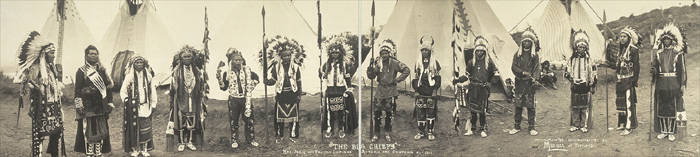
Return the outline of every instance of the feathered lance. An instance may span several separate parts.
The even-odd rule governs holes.
[[[316,0],[317,7],[317,11],[318,21],[317,26],[318,24],[317,41],[317,45],[319,49],[319,60],[319,68],[321,68],[323,63],[322,62],[322,56],[323,52],[322,47],[322,15],[320,11],[320,0]],[[321,78],[319,82],[320,86],[320,109],[321,115],[320,113],[321,118],[320,119],[319,128],[323,128],[322,125],[324,125],[323,117],[325,116],[324,106],[325,102],[323,100],[324,96],[323,85],[323,81]],[[323,143],[325,143],[325,138],[323,134],[324,129],[321,129],[321,134],[320,134],[322,142]]]
[[[373,138],[375,134],[373,133],[375,132],[374,127],[374,93],[373,95],[374,87],[374,79],[369,79],[371,80],[370,89],[370,117],[370,137],[372,137]],[[370,32],[371,42],[371,51],[372,49],[371,56],[372,54],[371,59],[376,59],[374,51],[375,51],[375,22],[375,1],[373,0],[372,2],[371,13],[372,23]],[[374,62],[370,62],[370,66],[373,66]]]
[[[266,34],[265,15],[265,8],[263,3],[262,12],[261,10],[262,18],[262,28],[263,32],[262,36],[263,50],[263,77],[266,82],[268,78],[268,74],[267,70],[268,66],[267,57],[267,45],[265,41]],[[268,100],[268,90],[266,85],[264,88],[264,103],[265,108],[269,109],[269,111],[273,111],[274,110],[269,107]],[[265,133],[266,141],[269,145],[270,140],[269,139],[269,126],[265,125]],[[271,118],[271,122],[275,120]]]
[[[455,34],[456,33],[455,16],[455,9],[453,9],[452,20],[452,31],[453,37],[452,46],[453,60],[452,58],[453,72],[453,78],[457,79],[458,77],[458,66],[456,65],[456,61],[457,57],[456,53],[457,42]],[[459,110],[458,101],[456,101],[455,102],[455,114],[457,114],[453,116],[453,121],[454,125],[453,129],[457,132],[459,132],[458,125],[459,127],[459,118],[457,117],[459,113]],[[461,89],[456,86],[456,82],[453,82],[453,86],[455,90],[455,98],[458,100],[459,98],[460,93]]]

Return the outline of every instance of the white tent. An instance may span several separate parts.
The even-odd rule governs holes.
[[[307,57],[302,66],[302,83],[303,91],[309,93],[318,93],[320,89],[318,74],[318,70],[319,62],[318,57],[320,53],[317,46],[317,38],[311,27],[316,25],[309,23],[299,14],[292,1],[279,1],[272,0],[268,1],[244,1],[236,2],[231,9],[232,11],[224,26],[219,28],[221,30],[212,30],[211,39],[211,51],[209,64],[207,69],[210,76],[209,85],[212,89],[210,92],[210,98],[219,99],[226,99],[228,94],[218,89],[219,85],[214,77],[217,65],[221,61],[226,62],[225,52],[230,47],[235,48],[243,52],[247,65],[262,78],[262,65],[258,60],[258,53],[262,48],[262,42],[263,24],[261,12],[264,5],[265,11],[266,39],[272,38],[277,35],[286,36],[296,40],[302,45],[306,51]],[[260,97],[264,95],[264,86],[261,82],[253,93],[255,97]],[[268,87],[268,94],[273,95],[275,91]]]
[[[143,0],[142,3],[138,3],[131,5],[135,8],[133,16],[130,7],[129,1],[124,1],[101,41],[97,47],[101,53],[101,59],[102,63],[107,65],[106,69],[112,69],[111,63],[117,53],[121,51],[128,50],[134,51],[138,55],[144,56],[149,62],[156,74],[155,80],[162,82],[161,80],[166,79],[170,72],[170,67],[172,60],[172,56],[180,47],[175,45],[159,15],[157,13],[154,4],[151,0]]]
[[[577,30],[582,29],[588,34],[591,41],[590,44],[590,50],[591,58],[596,62],[601,64],[604,60],[604,55],[605,41],[600,30],[597,28],[596,23],[586,11],[581,0],[573,0],[571,3],[571,14],[568,15],[565,5],[559,0],[550,0],[544,10],[543,15],[534,22],[533,28],[539,37],[541,46],[540,59],[542,62],[547,60],[555,64],[563,64],[566,60],[566,58],[570,57],[573,51],[572,50],[570,40],[570,33],[572,29]]]
[[[95,41],[87,26],[80,16],[73,0],[65,0],[64,9],[64,15],[65,17],[64,22],[62,62],[64,78],[72,78],[79,67],[83,65],[84,49]],[[40,33],[58,47],[59,29],[59,14],[57,11],[58,4],[54,4],[54,6]],[[64,83],[71,83],[72,79],[63,79]]]
[[[411,68],[411,76],[405,81],[400,83],[399,88],[403,90],[413,91],[408,83],[415,75],[413,72],[416,60],[419,50],[419,38],[423,35],[430,35],[435,39],[435,43],[432,57],[436,57],[442,68],[441,73],[443,86],[440,95],[453,95],[452,87],[453,71],[453,52],[451,44],[453,40],[453,15],[457,2],[461,1],[465,11],[466,17],[472,27],[468,37],[464,40],[456,40],[459,45],[465,45],[464,49],[470,49],[475,35],[481,35],[487,38],[493,50],[491,58],[496,64],[498,69],[505,69],[499,72],[502,80],[503,81],[514,78],[510,68],[513,54],[517,50],[517,46],[505,29],[503,25],[499,22],[494,13],[486,2],[482,0],[473,1],[457,0],[442,1],[420,0],[409,0],[405,1],[398,1],[392,13],[376,41],[378,47],[381,42],[386,39],[392,39],[397,45],[397,58]],[[460,69],[464,69],[465,62],[461,52],[457,53],[458,60],[456,62]],[[365,60],[360,69],[364,74],[369,64],[369,60]],[[459,28],[464,28],[462,23],[458,20],[456,24]],[[380,55],[378,51],[374,51],[375,57]],[[459,38],[464,35],[454,35],[455,38]],[[369,85],[369,80],[364,82]],[[457,12],[455,16],[461,15]]]

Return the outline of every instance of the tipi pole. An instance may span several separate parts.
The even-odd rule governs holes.
[[[263,69],[262,67],[263,73],[263,77],[266,83],[268,76],[268,69],[267,55],[268,57],[267,50],[267,46],[265,36],[266,38],[265,13],[265,12],[264,3],[261,11],[262,17],[262,27],[263,33],[262,37],[263,51],[262,49],[263,55]],[[269,109],[268,111],[272,111],[275,109],[270,108],[269,104],[268,103],[268,89],[266,85],[264,87],[264,108]],[[266,141],[268,144],[270,143],[269,134],[270,133],[268,125],[264,125],[265,127],[265,137]],[[270,122],[274,124],[274,119],[273,119],[275,115],[273,115]]]
[[[322,68],[322,53],[323,55],[322,44],[323,41],[322,36],[322,16],[320,10],[320,0],[316,0],[317,8],[317,14],[318,20],[317,27],[318,25],[317,39],[317,45],[320,53],[319,54],[319,68]],[[324,104],[325,104],[323,100],[324,98],[323,84],[323,80],[322,77],[319,81],[320,87],[319,85],[320,91],[320,109],[321,115],[320,113],[321,118],[319,122],[320,125],[319,128],[323,128],[325,127],[321,127],[325,124],[323,118],[324,116],[325,118]],[[323,143],[325,143],[324,131],[325,130],[321,129],[321,134],[320,134],[322,142]]]
[[[375,52],[374,54],[375,48],[375,27],[375,22],[374,24],[375,18],[375,1],[373,0],[372,2],[371,15],[372,21],[370,33],[371,41],[371,52],[370,66],[373,66],[375,57]],[[374,79],[370,79],[370,127],[370,138],[372,138],[375,136],[374,131],[375,133],[374,126],[374,93],[373,95],[374,87]]]

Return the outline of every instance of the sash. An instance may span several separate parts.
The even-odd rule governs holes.
[[[89,65],[86,65],[80,68],[81,70],[85,75],[93,84],[99,91],[103,99],[104,98],[106,97],[107,88],[104,81],[99,74],[97,70],[93,67]]]

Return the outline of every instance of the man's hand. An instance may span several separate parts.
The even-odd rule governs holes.
[[[112,103],[108,103],[108,105],[106,109],[108,115],[109,114],[112,112],[112,111],[114,107],[114,104]]]

